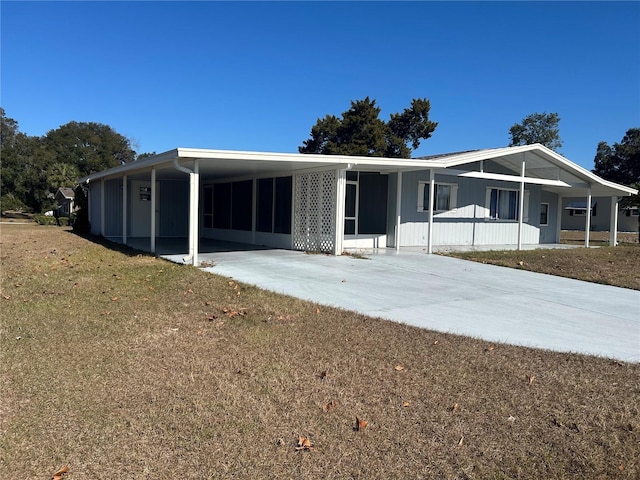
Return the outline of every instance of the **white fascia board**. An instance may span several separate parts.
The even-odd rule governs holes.
[[[523,180],[527,184],[532,184],[565,187],[571,187],[571,185],[561,180],[556,180],[539,178],[500,174],[477,172],[465,172],[453,173],[459,177],[466,177],[491,180],[497,180],[515,182],[522,182]],[[450,172],[456,172],[446,170],[437,173],[446,174]]]
[[[426,160],[378,157],[333,155],[287,153],[247,151],[214,150],[187,148],[177,148],[177,154],[178,158],[191,159],[197,158],[206,159],[243,160],[256,161],[289,162],[316,164],[320,163],[326,166],[342,165],[365,166],[411,168],[430,168],[435,164],[441,163]]]
[[[458,166],[476,161],[494,159],[503,156],[529,152],[534,152],[549,161],[549,162],[562,168],[575,176],[584,180],[586,184],[597,184],[623,195],[633,195],[639,193],[636,189],[605,180],[541,144],[533,144],[529,145],[482,150],[443,158],[442,162],[448,167]]]
[[[81,184],[97,180],[105,177],[121,175],[127,173],[139,170],[149,169],[160,164],[171,162],[178,154],[178,149],[174,149],[139,161],[135,161],[86,176],[78,180],[78,183]]]

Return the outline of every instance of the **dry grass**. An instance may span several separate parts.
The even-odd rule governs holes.
[[[636,243],[622,243],[614,248],[606,246],[608,239],[608,233],[596,232],[594,242],[600,248],[551,249],[547,250],[466,252],[453,252],[448,254],[463,259],[566,277],[592,282],[640,290],[640,245]],[[563,243],[584,243],[584,232],[563,232]],[[622,233],[622,239],[632,240],[626,237]]]
[[[69,465],[65,479],[341,478],[576,479],[637,478],[640,474],[640,366],[591,357],[507,346],[426,331],[292,299],[144,255],[110,249],[54,227],[1,226],[1,323],[0,477],[16,479],[49,478],[60,466]],[[312,448],[296,450],[300,436],[310,439]],[[356,416],[369,424],[356,431]]]

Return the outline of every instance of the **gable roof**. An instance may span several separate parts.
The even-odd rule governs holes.
[[[133,177],[148,178],[148,174],[152,168],[156,170],[157,178],[174,178],[184,176],[184,168],[191,169],[197,168],[200,173],[214,180],[224,180],[273,175],[285,175],[300,170],[331,167],[378,171],[384,173],[403,171],[436,169],[437,173],[456,175],[462,177],[518,182],[524,179],[525,183],[540,184],[547,190],[573,196],[586,195],[590,188],[592,196],[626,196],[636,194],[637,190],[605,180],[540,144],[456,152],[411,159],[376,157],[262,152],[178,148],[150,157],[93,174],[80,179],[80,184],[127,175]],[[524,178],[521,170],[523,161],[526,166]]]
[[[56,196],[57,198],[59,194],[66,199],[74,199],[75,197],[75,193],[73,189],[71,188],[61,187],[57,189]]]

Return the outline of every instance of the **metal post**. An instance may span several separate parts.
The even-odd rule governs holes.
[[[429,196],[428,206],[429,210],[428,217],[428,246],[427,253],[432,255],[433,251],[433,224],[434,218],[433,214],[434,212],[436,191],[435,182],[435,169],[431,168],[430,171]]]
[[[617,239],[618,217],[619,197],[615,196],[611,196],[611,201],[610,227],[610,235],[609,242],[610,246],[617,246]]]
[[[396,219],[395,246],[397,252],[400,248],[400,243],[401,237],[400,233],[401,217],[401,206],[402,184],[402,171],[397,171],[397,187],[396,198]]]
[[[591,187],[589,186],[588,190],[586,208],[585,232],[585,247],[589,247],[590,234],[591,220],[591,215],[592,209],[591,204],[592,198],[591,191]]]
[[[520,186],[519,203],[518,228],[517,241],[517,250],[522,250],[522,232],[523,228],[524,206],[525,182],[524,180],[525,176],[525,160],[522,161]]]

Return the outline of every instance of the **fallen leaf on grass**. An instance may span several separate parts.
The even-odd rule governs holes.
[[[400,364],[399,364],[395,366],[395,370],[398,371],[402,371],[404,370],[404,366]]]
[[[462,446],[463,444],[464,439],[464,435],[463,434],[458,442],[458,446]]]
[[[620,464],[618,467],[619,471],[624,471],[625,468],[624,464]]]
[[[530,375],[532,376],[527,375],[528,383],[529,385],[533,384],[533,383],[535,379],[535,375]]]
[[[486,352],[490,352],[494,350],[495,348],[495,347],[491,345],[491,346],[486,347],[484,351]]]
[[[118,299],[118,297],[111,297],[111,299],[109,300],[113,301],[117,301]]]
[[[409,407],[411,403],[408,401],[404,401],[402,405],[404,407]]]
[[[53,474],[52,479],[53,480],[61,480],[65,474],[69,472],[69,470],[68,466],[64,466],[61,468]]]
[[[459,405],[456,401],[456,403],[454,403],[452,407],[451,406],[449,410],[452,412],[456,412],[459,408]]]
[[[363,429],[367,428],[369,422],[366,420],[356,417],[355,430],[358,431],[365,430]]]
[[[324,410],[329,411],[334,408],[336,408],[338,404],[333,400],[331,400],[324,405]]]
[[[309,451],[313,449],[313,447],[310,438],[302,436],[299,436],[298,442],[296,447],[296,451],[302,451],[300,450]]]

